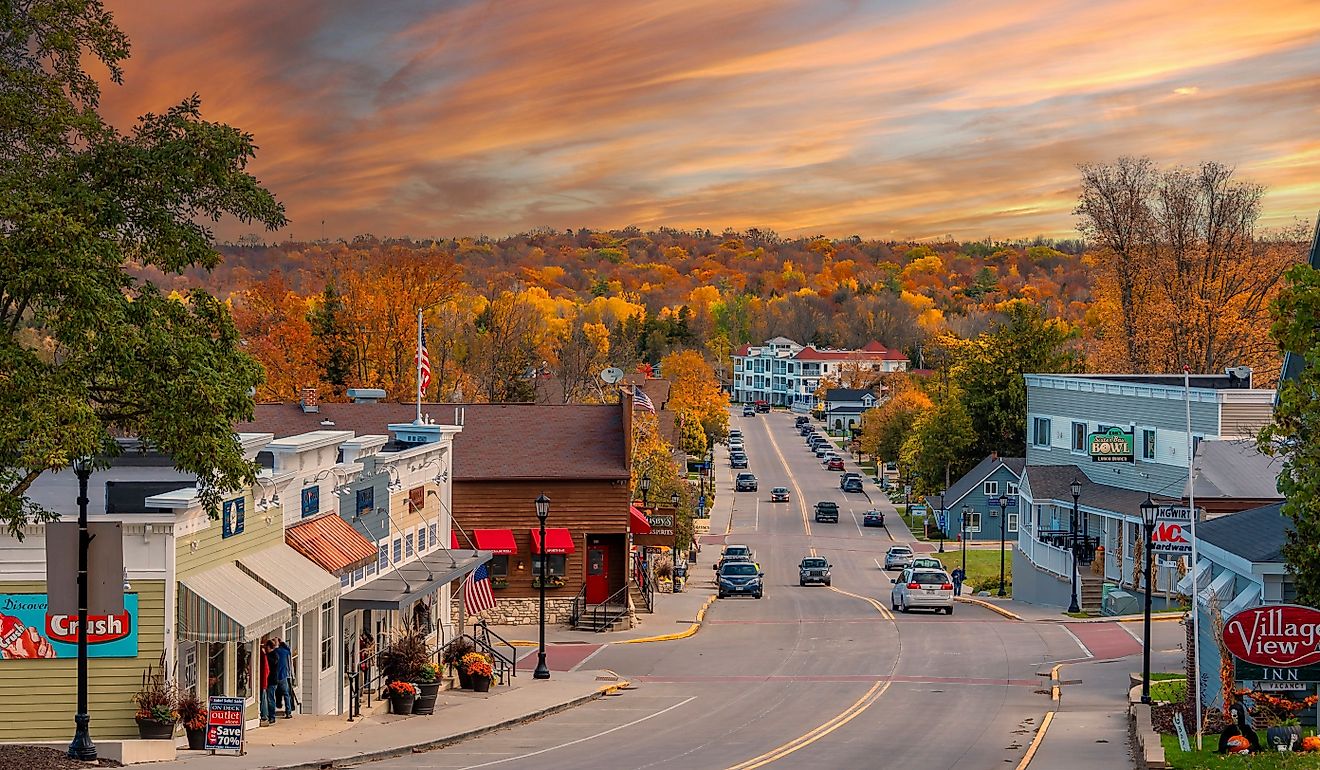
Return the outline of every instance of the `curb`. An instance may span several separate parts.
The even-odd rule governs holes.
[[[668,641],[686,638],[695,634],[701,626],[707,609],[714,601],[716,597],[712,595],[706,601],[696,614],[695,622],[691,623],[685,631],[668,634],[617,641],[613,644],[632,644]]]
[[[1002,608],[991,602],[988,602],[973,598],[972,597],[955,597],[955,601],[980,606],[1013,620],[1023,621],[1024,618],[1008,610]]]
[[[1016,766],[1016,770],[1023,770],[1028,767],[1044,738],[1047,730],[1055,715],[1055,711],[1048,711],[1045,714],[1033,740],[1029,746],[1026,753],[1020,763]]]
[[[337,767],[346,767],[445,748],[495,731],[529,722],[573,708],[631,686],[631,682],[624,680],[600,688],[586,695],[496,723],[418,743],[339,757],[286,765],[263,765],[260,770],[324,770]]]

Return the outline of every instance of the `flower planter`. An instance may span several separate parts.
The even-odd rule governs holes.
[[[432,715],[441,685],[439,681],[427,683],[414,683],[420,693],[414,702],[411,713],[418,715]]]
[[[472,685],[475,692],[485,693],[489,691],[492,681],[492,677],[472,676]]]
[[[472,689],[473,685],[472,678],[468,672],[459,666],[457,669],[460,687],[463,689]]]
[[[1279,746],[1284,746],[1289,751],[1295,751],[1299,747],[1302,737],[1302,729],[1300,725],[1293,725],[1289,726],[1279,726],[1267,728],[1267,745],[1269,749],[1277,751]]]
[[[206,727],[199,728],[184,728],[187,736],[189,750],[203,750],[205,743]]]
[[[391,713],[398,715],[409,715],[413,713],[413,709],[417,698],[411,694],[403,695],[391,694],[389,698],[391,706]]]
[[[149,740],[167,740],[173,738],[175,723],[166,723],[149,720],[136,719],[140,739]]]

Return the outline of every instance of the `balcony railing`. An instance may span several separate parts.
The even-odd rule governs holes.
[[[1038,540],[1027,529],[1020,529],[1018,543],[1019,547],[1028,560],[1037,567],[1065,579],[1070,578],[1070,570],[1072,562],[1072,556],[1066,549]]]

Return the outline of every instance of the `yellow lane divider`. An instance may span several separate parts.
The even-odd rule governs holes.
[[[1028,766],[1033,758],[1045,736],[1047,730],[1056,712],[1051,711],[1046,713],[1038,730],[1035,737],[1029,747],[1021,762],[1017,765],[1016,770],[1025,770]]]
[[[884,619],[891,620],[895,617],[892,612],[876,599],[842,590],[836,587],[830,586],[830,590],[840,594],[861,600],[866,602],[878,611]]]
[[[732,766],[727,770],[754,770],[776,761],[812,744],[843,726],[857,717],[882,696],[893,682],[887,681],[876,683],[845,711],[806,734],[784,744],[763,754]]]
[[[809,539],[812,535],[811,527],[807,512],[804,496],[795,476],[776,440],[773,433],[767,426],[767,432],[770,442],[786,473],[790,483],[793,487],[805,533]],[[810,548],[810,556],[818,555],[814,546]]]

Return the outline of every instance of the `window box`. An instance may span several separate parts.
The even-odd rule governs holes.
[[[563,588],[565,585],[565,578],[557,575],[548,575],[546,581],[546,589]],[[541,583],[539,575],[532,578],[532,588],[541,588]]]
[[[497,589],[504,589],[508,587],[508,579],[507,575],[492,575],[490,579],[492,588]]]

